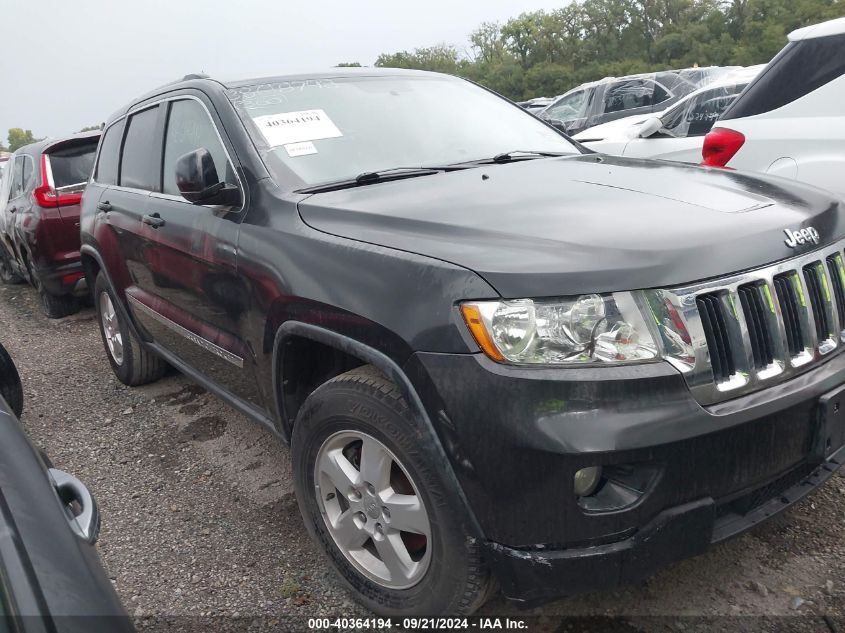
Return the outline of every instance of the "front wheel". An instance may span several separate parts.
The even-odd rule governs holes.
[[[443,469],[429,439],[424,439],[397,387],[374,368],[367,366],[343,374],[322,385],[306,400],[294,426],[292,448],[296,495],[307,527],[358,601],[375,613],[385,616],[471,614],[487,599],[491,585],[490,576],[483,563],[477,543],[470,537],[457,493],[443,475]]]
[[[140,341],[133,335],[121,312],[116,309],[117,302],[102,271],[95,280],[94,298],[101,335],[107,356],[115,376],[124,384],[131,386],[137,386],[153,382],[164,376],[167,366],[164,361],[141,345]]]

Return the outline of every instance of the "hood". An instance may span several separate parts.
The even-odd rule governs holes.
[[[300,214],[308,225],[323,232],[444,260],[474,270],[506,298],[553,296],[675,286],[750,269],[802,254],[844,236],[843,207],[831,194],[786,180],[676,163],[619,158],[592,154],[481,167],[312,195],[299,203]],[[786,246],[784,230],[812,227],[822,236],[818,245]]]
[[[662,113],[647,113],[618,119],[588,128],[571,137],[580,142],[589,144],[589,142],[594,141],[610,139],[615,140],[627,140],[636,137],[636,126],[641,125],[645,121],[653,117],[658,116]]]

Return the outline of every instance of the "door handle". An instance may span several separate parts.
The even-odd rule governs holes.
[[[151,214],[142,216],[142,222],[154,228],[158,228],[164,225],[165,221],[160,217],[159,213],[155,213]]]
[[[99,202],[97,205],[97,209],[104,212],[107,212],[112,210],[112,205],[107,201],[103,202]]]

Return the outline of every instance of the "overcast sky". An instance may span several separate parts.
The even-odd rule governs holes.
[[[101,122],[128,100],[187,73],[201,71],[222,77],[257,76],[298,71],[321,70],[343,61],[371,65],[380,53],[444,43],[466,46],[469,33],[484,21],[503,21],[524,11],[558,8],[568,0],[427,0],[418,3],[401,0],[315,0],[296,2],[281,0],[0,0],[0,17],[6,45],[0,58],[0,140],[4,141],[9,127],[31,129],[36,136],[64,135]]]

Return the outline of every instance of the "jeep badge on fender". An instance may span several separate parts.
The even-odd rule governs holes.
[[[798,245],[801,245],[809,243],[818,244],[820,240],[820,234],[814,227],[809,227],[804,229],[793,231],[789,229],[785,229],[784,231],[787,236],[785,243],[789,248],[794,248]]]

